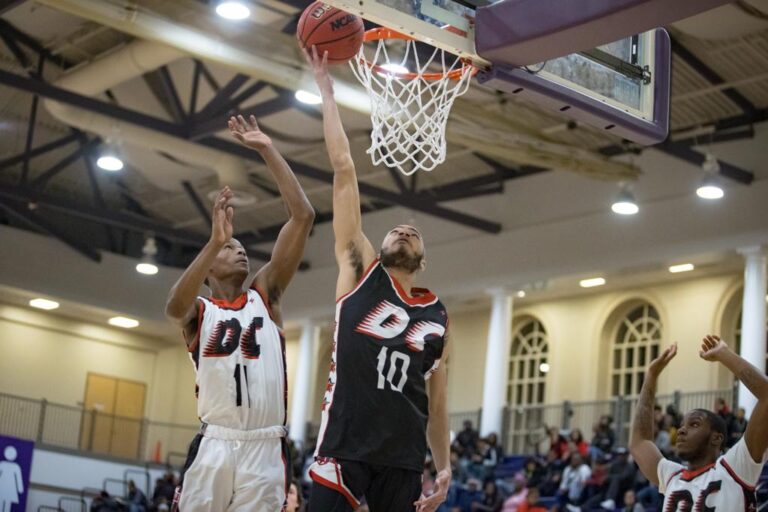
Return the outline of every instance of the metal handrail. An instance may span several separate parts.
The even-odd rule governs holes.
[[[81,512],[86,512],[87,503],[84,499],[65,496],[63,496],[58,499],[58,507],[60,510],[64,510],[62,503],[67,501],[72,502],[76,502],[80,504]]]

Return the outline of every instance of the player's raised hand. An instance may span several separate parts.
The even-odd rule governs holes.
[[[231,135],[248,147],[261,151],[265,149],[272,144],[271,139],[261,131],[257,123],[255,116],[251,115],[247,122],[242,115],[238,115],[237,117],[233,116],[229,118],[228,125]]]
[[[677,344],[673,343],[672,345],[663,351],[661,355],[652,361],[648,367],[647,374],[650,377],[658,377],[677,353]]]
[[[432,495],[428,497],[422,495],[420,499],[414,503],[417,512],[434,512],[445,501],[451,482],[451,472],[444,470],[437,473],[435,480],[434,491]]]
[[[722,355],[729,350],[728,345],[716,335],[708,335],[703,338],[699,354],[702,359],[713,362],[719,361]]]
[[[314,44],[309,51],[308,49],[302,47],[302,51],[308,64],[312,68],[315,80],[321,92],[333,94],[333,81],[328,70],[328,52],[324,51],[322,56],[319,55],[316,47]]]
[[[233,196],[232,192],[227,185],[220,191],[215,200],[212,213],[212,218],[211,243],[222,246],[232,238],[233,232],[233,216],[234,212],[232,207],[229,203]]]

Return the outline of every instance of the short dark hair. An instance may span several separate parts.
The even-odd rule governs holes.
[[[723,435],[723,447],[725,443],[725,438],[727,435],[727,426],[725,420],[719,415],[711,411],[704,409],[695,409],[691,412],[697,412],[701,413],[706,416],[706,417],[711,429],[712,430]]]

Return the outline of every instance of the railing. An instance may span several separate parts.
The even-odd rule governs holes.
[[[32,440],[42,444],[133,460],[163,462],[169,454],[186,453],[190,442],[200,426],[181,425],[130,418],[69,406],[0,393],[0,434]]]
[[[554,426],[562,430],[580,429],[586,440],[592,439],[594,425],[606,414],[613,419],[613,426],[616,436],[615,445],[620,446],[627,445],[637,397],[619,397],[609,400],[593,401],[572,403],[567,401],[561,404],[551,405],[534,405],[505,408],[502,440],[505,453],[524,454],[544,454],[549,446],[547,428]],[[728,403],[735,403],[735,392],[731,389],[686,393],[676,392],[670,395],[658,395],[655,402],[665,409],[669,405],[674,405],[677,411],[684,412],[696,408],[712,410],[717,399],[722,398]]]

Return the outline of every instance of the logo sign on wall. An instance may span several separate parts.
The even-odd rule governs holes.
[[[0,512],[25,512],[29,485],[29,479],[32,460],[34,443],[30,441],[9,437],[0,436]]]

